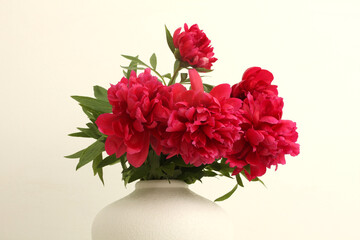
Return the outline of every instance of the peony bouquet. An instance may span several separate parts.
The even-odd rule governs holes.
[[[175,58],[173,73],[161,74],[157,71],[157,58],[155,54],[151,56],[148,64],[134,56],[122,55],[131,62],[128,66],[123,66],[124,78],[107,90],[99,86],[94,86],[94,98],[79,96],[71,96],[78,102],[90,121],[85,128],[78,128],[79,132],[69,134],[73,137],[95,138],[95,142],[86,148],[67,157],[79,159],[76,170],[92,161],[93,172],[103,181],[103,167],[119,163],[122,167],[122,176],[125,184],[138,180],[171,179],[182,180],[189,184],[206,177],[224,176],[236,180],[236,185],[230,192],[216,200],[227,199],[239,186],[243,186],[242,178],[252,181],[260,181],[259,177],[265,174],[267,169],[278,164],[285,164],[285,154],[295,156],[299,154],[298,135],[295,122],[282,119],[283,99],[278,96],[277,86],[272,84],[273,78],[272,73],[259,67],[252,67],[246,70],[240,82],[232,86],[226,83],[215,86],[203,83],[200,74],[211,72],[212,65],[218,60],[214,57],[213,49],[207,36],[196,24],[189,28],[187,24],[179,28],[172,34],[165,26],[167,43]]]

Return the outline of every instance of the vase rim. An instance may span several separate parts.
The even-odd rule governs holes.
[[[188,183],[187,185],[184,181],[178,180],[170,179],[168,180],[144,180],[138,181],[135,185],[135,189],[158,188],[188,188]]]

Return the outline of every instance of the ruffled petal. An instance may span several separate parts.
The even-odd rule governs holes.
[[[257,131],[253,129],[249,129],[248,131],[247,129],[246,136],[248,140],[252,146],[256,146],[265,139],[263,135],[260,131]]]

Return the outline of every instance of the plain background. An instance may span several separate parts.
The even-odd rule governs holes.
[[[279,94],[285,99],[284,118],[297,121],[301,151],[297,158],[287,157],[287,164],[279,167],[276,172],[271,168],[263,178],[268,188],[258,183],[246,183],[245,188],[237,191],[232,198],[219,204],[227,211],[237,227],[237,239],[264,239],[273,240],[304,239],[351,240],[360,239],[359,225],[360,203],[359,111],[360,71],[360,5],[358,0],[248,1],[189,1],[155,1],[34,0],[30,1],[0,0],[0,101],[1,105],[0,134],[0,239],[5,240],[90,240],[90,229],[92,221],[98,211],[107,204],[131,192],[134,187],[133,183],[125,188],[121,180],[121,166],[105,168],[105,188],[93,174],[90,165],[75,172],[76,161],[62,158],[90,144],[87,140],[71,138],[66,135],[85,125],[86,117],[70,95],[92,95],[92,85],[108,86],[120,80],[122,71],[119,66],[129,64],[120,54],[138,55],[147,62],[153,51],[157,53],[159,70],[164,73],[172,70],[173,58],[166,45],[164,24],[172,31],[186,23],[191,24],[198,23],[212,41],[218,62],[214,63],[214,70],[205,81],[215,84],[240,82],[242,74],[248,67],[257,66],[270,70],[275,76],[274,84],[279,85]],[[212,200],[230,190],[236,182],[226,179],[207,179],[190,187],[196,192]]]

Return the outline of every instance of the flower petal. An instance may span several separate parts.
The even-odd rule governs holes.
[[[242,78],[243,80],[247,79],[252,75],[260,71],[262,69],[259,67],[251,67],[247,69],[244,73]]]
[[[274,117],[270,116],[263,116],[265,117],[260,117],[262,118],[258,121],[271,124],[276,124],[280,121]]]
[[[126,141],[125,143],[127,147],[127,153],[133,154],[136,153],[140,152],[145,144],[150,144],[148,143],[150,140],[150,136],[148,131],[144,132],[137,132],[133,134],[129,140],[130,141]]]
[[[249,129],[246,133],[246,136],[248,140],[252,146],[256,146],[265,139],[263,135],[260,132],[253,129]]]
[[[125,152],[126,150],[126,146],[124,143],[123,139],[113,135],[109,136],[108,136],[105,143],[105,149],[107,154],[110,155],[116,154],[117,159],[118,158],[122,156]]]
[[[128,152],[127,155],[127,159],[129,163],[133,166],[137,168],[141,166],[145,161],[148,155],[150,141],[148,140],[149,141],[145,141],[140,151],[132,154]]]
[[[219,100],[227,99],[230,98],[231,92],[232,91],[230,85],[228,84],[221,84],[219,85],[214,87],[210,92],[211,95],[215,97]]]
[[[97,119],[96,122],[95,122],[98,127],[99,131],[104,134],[106,135],[110,135],[114,134],[114,130],[113,129],[112,124],[116,118],[117,117],[113,114],[109,113],[103,113],[105,114],[101,114]]]
[[[181,95],[188,90],[182,85],[183,84],[177,83],[173,85],[171,85],[172,92],[173,94],[173,98],[175,103],[178,102],[182,101]]]
[[[204,90],[201,78],[199,74],[196,69],[190,69],[189,72],[189,76],[191,84],[191,89],[195,91],[199,91],[203,92]]]

